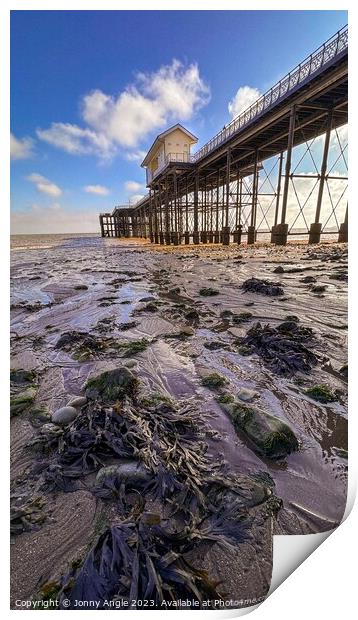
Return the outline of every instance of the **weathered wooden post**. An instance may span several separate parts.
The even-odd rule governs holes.
[[[275,237],[275,245],[287,245],[288,225],[286,222],[286,217],[288,197],[290,177],[291,173],[291,166],[293,145],[295,128],[296,106],[294,105],[291,109],[289,125],[288,141],[286,158],[285,173],[284,185],[282,202],[281,223],[276,226]]]
[[[274,218],[274,224],[271,231],[271,243],[275,243],[276,237],[276,229],[278,221],[279,205],[280,201],[281,187],[282,172],[283,160],[283,152],[280,153],[279,162],[278,177],[277,181],[276,194],[275,213]]]
[[[258,150],[256,149],[255,153],[254,168],[252,190],[251,213],[250,226],[248,226],[248,233],[247,244],[254,244],[256,237],[256,224],[257,204],[258,182]]]
[[[231,150],[229,146],[227,151],[226,172],[226,187],[224,221],[224,225],[222,229],[222,245],[229,245],[230,241],[229,211],[230,191],[230,186],[231,164]]]
[[[309,239],[309,244],[315,244],[320,242],[320,239],[322,224],[319,222],[322,202],[324,187],[326,181],[327,161],[328,157],[333,115],[333,109],[331,109],[328,114],[324,146],[323,151],[320,175],[316,209],[315,220],[310,226]]]
[[[194,191],[193,218],[193,243],[198,245],[199,241],[198,216],[198,212],[199,204],[198,206],[199,194],[199,180],[200,182],[199,174],[198,170],[195,175]]]
[[[348,242],[348,203],[347,205],[345,215],[345,219],[343,223],[340,226],[338,240],[339,243]]]
[[[216,196],[216,227],[214,235],[214,243],[219,243],[220,241],[219,220],[219,203],[220,183],[220,168],[218,171],[217,181]]]

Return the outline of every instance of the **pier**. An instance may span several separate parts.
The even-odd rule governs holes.
[[[346,193],[348,183],[347,142],[340,137],[339,129],[348,123],[348,28],[344,27],[311,54],[192,155],[190,149],[198,139],[180,124],[168,129],[157,137],[142,164],[146,171],[148,194],[134,205],[116,206],[113,211],[99,215],[102,237],[142,237],[161,245],[232,243],[240,244],[244,240],[251,245],[263,234],[268,235],[273,244],[285,245],[290,236],[304,235],[311,244],[319,243],[323,235],[336,234],[339,242],[348,241],[348,207]],[[309,159],[312,172],[299,169],[305,157]],[[315,147],[319,144],[319,162]],[[332,192],[332,182],[336,191]]]

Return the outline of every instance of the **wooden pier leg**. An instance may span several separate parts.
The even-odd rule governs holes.
[[[214,236],[214,243],[219,243],[220,241],[219,220],[219,202],[220,182],[220,168],[218,171],[217,183],[216,194],[216,226]]]
[[[343,223],[340,226],[338,240],[339,243],[348,242],[348,203],[347,205],[345,215],[345,219]]]
[[[189,229],[189,202],[188,204],[189,197],[188,178],[186,175],[185,184],[185,223],[184,242],[185,244],[189,244],[190,240]]]
[[[104,235],[104,228],[103,219],[103,215],[100,215],[99,218],[101,232],[101,236],[103,239]]]
[[[230,186],[231,164],[231,151],[230,146],[227,151],[226,174],[226,182],[225,189],[226,187],[225,198],[225,208],[223,213],[224,217],[223,219],[224,225],[222,228],[222,245],[229,245],[230,241],[229,211],[230,191]]]
[[[291,172],[291,166],[294,135],[295,128],[296,106],[294,105],[291,109],[290,118],[288,140],[286,160],[285,171],[281,216],[281,224],[276,226],[275,237],[275,245],[286,245],[287,243],[288,226],[286,223],[286,217],[288,197],[290,176]]]
[[[254,244],[256,239],[256,225],[257,205],[258,183],[258,150],[256,149],[255,153],[254,170],[253,177],[252,194],[251,211],[251,215],[250,226],[248,226],[248,233],[247,244]]]
[[[197,172],[195,176],[194,193],[194,199],[193,210],[194,208],[193,217],[194,222],[193,231],[193,241],[194,245],[199,243],[198,212],[199,204],[198,206],[199,196],[199,172]]]
[[[210,205],[209,210],[210,214],[210,218],[208,226],[209,226],[208,237],[208,243],[213,243],[213,237],[214,239],[213,230],[213,188],[211,185],[210,192]]]
[[[320,217],[321,208],[327,169],[327,163],[332,125],[333,113],[333,109],[331,109],[328,114],[324,146],[323,151],[319,184],[315,217],[315,221],[310,225],[309,244],[316,244],[320,242],[320,240],[322,225],[319,221]]]
[[[278,221],[279,206],[280,202],[281,186],[282,175],[283,157],[283,152],[280,153],[279,162],[278,177],[277,181],[276,194],[275,213],[274,218],[274,224],[271,230],[271,243],[275,243],[276,239],[276,229]]]

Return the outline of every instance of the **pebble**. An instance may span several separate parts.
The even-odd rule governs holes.
[[[248,389],[246,388],[242,388],[237,394],[238,398],[241,400],[245,402],[251,402],[255,399],[254,398],[258,396],[258,393],[253,390]]]
[[[67,407],[75,407],[73,408],[81,407],[87,403],[87,399],[86,397],[78,396],[80,397],[75,397],[68,402],[66,406]]]
[[[183,335],[191,336],[195,334],[195,330],[189,326],[184,326],[180,331],[180,333],[185,334]]]
[[[69,424],[74,421],[78,414],[78,412],[75,407],[71,406],[66,406],[59,409],[52,414],[52,422],[58,425],[65,425]]]

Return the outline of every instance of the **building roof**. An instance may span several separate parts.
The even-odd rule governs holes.
[[[193,134],[182,126],[182,125],[178,123],[171,127],[157,136],[154,141],[150,148],[141,165],[142,167],[146,167],[149,163],[155,151],[159,144],[163,142],[165,137],[169,134],[178,129],[179,129],[187,135],[191,144],[197,143],[198,138]]]

